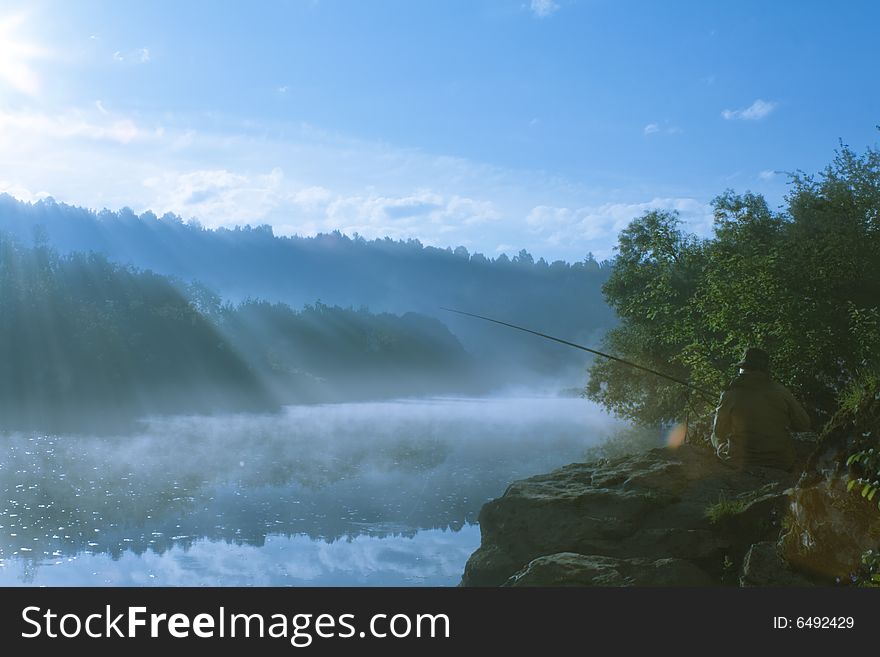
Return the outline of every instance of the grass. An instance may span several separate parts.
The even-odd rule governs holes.
[[[705,515],[712,524],[718,524],[726,519],[731,518],[743,512],[748,504],[747,500],[739,499],[729,500],[722,496],[717,503],[711,505],[706,508]]]
[[[858,413],[864,403],[872,398],[876,398],[877,391],[880,390],[880,374],[873,370],[868,370],[860,373],[839,395],[839,410],[852,414]]]

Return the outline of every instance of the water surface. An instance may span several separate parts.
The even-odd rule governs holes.
[[[11,433],[0,437],[0,585],[267,585],[457,585],[466,559],[479,545],[478,511],[485,501],[501,494],[511,481],[582,458],[586,448],[610,433],[616,424],[590,403],[580,399],[525,397],[513,399],[436,399],[289,407],[281,414],[153,418],[133,435],[105,437]]]

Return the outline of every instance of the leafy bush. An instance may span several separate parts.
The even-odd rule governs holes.
[[[855,490],[860,492],[861,496],[869,501],[873,502],[877,493],[880,489],[880,453],[876,452],[874,448],[865,449],[852,454],[845,463],[857,472],[850,476],[846,489],[851,491]],[[880,499],[878,499],[878,508],[880,508]]]
[[[868,550],[862,556],[861,560],[862,566],[859,572],[855,576],[855,583],[863,587],[880,587],[880,551],[874,550]]]
[[[844,390],[840,397],[840,416],[850,420],[847,430],[848,438],[845,464],[849,471],[848,490],[859,494],[869,502],[876,501],[880,509],[880,452],[877,445],[877,403],[880,398],[880,375],[875,369],[869,369],[862,372],[855,381]]]
[[[793,175],[786,208],[773,212],[760,195],[728,191],[714,200],[714,234],[705,240],[683,232],[676,212],[652,211],[636,219],[620,234],[617,255],[603,292],[622,322],[605,336],[606,351],[688,381],[710,393],[689,395],[684,387],[612,361],[599,360],[591,368],[586,394],[621,416],[645,423],[666,423],[682,418],[688,402],[698,414],[710,415],[717,396],[734,374],[734,366],[746,346],[760,346],[771,352],[773,377],[789,387],[804,404],[817,426],[825,422],[836,409],[839,394],[867,371],[875,368],[880,341],[880,152],[870,148],[860,156],[843,145],[830,165],[817,176]]]

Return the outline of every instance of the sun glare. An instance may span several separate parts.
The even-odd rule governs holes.
[[[32,96],[38,93],[40,86],[40,80],[36,72],[29,64],[30,60],[46,56],[46,50],[34,44],[24,41],[18,32],[25,19],[25,14],[15,14],[0,19],[0,85],[10,87],[19,92]]]

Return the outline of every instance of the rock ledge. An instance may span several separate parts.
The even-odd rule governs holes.
[[[468,559],[461,585],[466,586],[688,586],[738,584],[774,585],[772,572],[779,572],[783,585],[808,583],[785,568],[775,569],[767,566],[778,553],[765,547],[778,541],[782,517],[788,511],[790,487],[796,482],[793,475],[778,470],[758,467],[738,470],[718,460],[710,450],[687,445],[675,450],[659,449],[610,461],[571,464],[550,473],[512,483],[503,496],[484,505],[479,516],[482,538],[481,547]],[[741,572],[750,553],[751,575]]]

